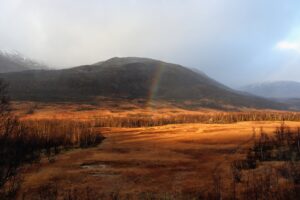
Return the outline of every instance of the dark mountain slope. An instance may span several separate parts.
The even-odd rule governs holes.
[[[114,98],[122,98],[135,99],[139,98],[146,99],[150,98],[177,101],[184,101],[205,102],[205,105],[214,106],[218,107],[227,105],[245,107],[265,108],[286,109],[287,107],[280,103],[276,103],[265,99],[249,95],[242,94],[230,89],[206,76],[179,65],[167,63],[150,59],[140,58],[113,58],[104,62],[62,70],[37,70],[14,73],[1,74],[0,77],[6,80],[10,85],[10,91],[13,98],[27,100],[62,100],[64,101],[81,99],[86,100],[99,96]]]

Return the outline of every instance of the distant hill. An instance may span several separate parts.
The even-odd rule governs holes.
[[[300,98],[275,98],[271,100],[275,101],[288,105],[290,109],[295,110],[300,110]]]
[[[8,51],[0,50],[0,73],[15,72],[23,71],[33,69],[45,69],[48,67],[47,66],[33,60],[25,57],[18,52],[16,51]]]
[[[98,96],[112,98],[141,99],[148,99],[163,100],[181,102],[185,101],[196,102],[201,106],[218,108],[228,106],[263,108],[287,109],[286,105],[235,91],[221,84],[205,75],[176,64],[172,64],[151,59],[129,57],[127,58],[113,58],[99,63],[60,70],[34,70],[19,72],[0,74],[0,78],[5,79],[10,85],[10,91],[12,98],[20,100],[28,100],[49,101],[56,100],[60,101],[85,100],[93,99]]]
[[[273,82],[267,82],[258,84],[254,84],[243,87],[241,90],[248,92],[252,94],[268,98],[278,98],[285,99],[296,98],[300,98],[300,84],[299,82],[289,81],[277,81]]]

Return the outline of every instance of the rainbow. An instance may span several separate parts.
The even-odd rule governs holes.
[[[147,102],[147,107],[148,107],[152,106],[150,104],[155,97],[160,83],[161,77],[164,71],[165,66],[161,63],[160,65],[155,68],[155,71],[149,88]]]

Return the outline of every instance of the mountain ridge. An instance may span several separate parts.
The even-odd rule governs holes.
[[[200,106],[209,107],[217,107],[230,106],[279,109],[288,109],[284,104],[278,103],[258,97],[241,93],[232,89],[225,89],[224,85],[205,75],[197,73],[190,69],[180,65],[147,58],[129,57],[121,58],[116,57],[93,64],[58,70],[33,70],[29,71],[0,74],[0,77],[7,81],[10,85],[10,92],[13,98],[21,100],[44,100],[59,99],[63,100],[82,99],[87,99],[99,96],[113,98],[142,99],[146,99],[178,101],[189,101],[198,102]]]

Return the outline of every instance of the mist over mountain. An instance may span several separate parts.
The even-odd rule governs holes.
[[[267,82],[249,85],[242,88],[240,89],[242,90],[250,93],[256,95],[268,98],[280,98],[285,99],[296,98],[300,98],[300,82],[290,81],[275,81],[273,82]]]
[[[16,51],[6,50],[0,50],[0,73],[15,72],[23,71],[27,70],[40,69],[47,69],[47,66],[31,59],[24,56],[20,53]]]
[[[47,101],[58,100],[62,101],[79,100],[88,100],[99,96],[113,98],[141,99],[165,100],[170,101],[190,101],[197,102],[199,106],[210,107],[216,107],[231,106],[261,108],[269,108],[284,109],[286,108],[283,104],[274,102],[261,98],[237,92],[223,85],[203,74],[182,66],[146,58],[137,58],[133,57],[121,58],[116,57],[108,60],[90,65],[86,65],[62,70],[34,70],[19,72],[1,74],[0,77],[9,83],[11,97],[17,100],[39,100]]]

